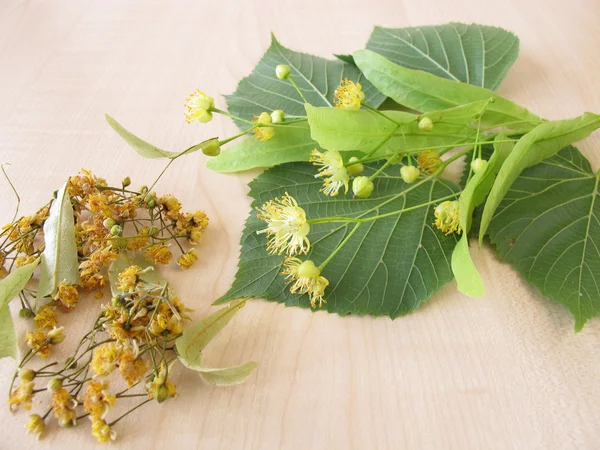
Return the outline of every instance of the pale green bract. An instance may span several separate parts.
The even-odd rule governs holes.
[[[61,283],[73,285],[80,284],[79,267],[74,222],[74,213],[67,187],[68,181],[57,193],[56,199],[50,209],[49,216],[43,225],[45,247],[41,256],[39,285],[36,299],[39,305],[43,298],[54,294]]]
[[[107,113],[105,117],[108,123],[122,138],[129,145],[139,154],[145,158],[153,159],[164,158],[174,158],[177,154],[163,150],[149,143],[130,132],[126,129]]]
[[[15,332],[10,310],[8,306],[9,302],[23,290],[31,278],[35,269],[39,263],[39,259],[36,259],[33,263],[17,268],[0,281],[0,358],[9,357],[15,358],[17,349]]]
[[[523,170],[536,164],[553,155],[567,145],[582,140],[588,136],[600,126],[600,114],[586,113],[581,116],[571,119],[556,121],[549,121],[541,124],[521,138],[517,143],[500,170],[488,197],[483,212],[479,235],[480,245],[497,208],[512,184]]]
[[[599,173],[594,174],[588,162],[575,147],[567,147],[548,159],[523,171],[504,196],[489,227],[489,237],[503,259],[512,264],[525,279],[540,289],[542,293],[568,307],[575,318],[575,331],[581,330],[587,320],[598,315],[600,307],[600,224]]]
[[[445,236],[433,226],[433,204],[421,207],[417,206],[455,193],[458,188],[452,183],[441,179],[428,181],[405,195],[398,194],[410,186],[404,183],[399,175],[398,166],[387,167],[375,181],[375,190],[369,199],[360,199],[342,195],[330,199],[319,192],[322,182],[314,177],[315,167],[306,164],[297,163],[278,166],[267,171],[255,178],[250,184],[253,206],[257,207],[275,197],[280,197],[287,192],[305,209],[309,220],[333,216],[368,217],[410,207],[417,209],[363,224],[321,274],[331,282],[325,291],[325,310],[342,315],[351,314],[398,317],[416,309],[434,293],[451,280],[450,257],[456,242],[454,235]],[[242,247],[238,271],[232,287],[217,303],[223,303],[237,298],[256,297],[296,306],[309,307],[309,297],[291,294],[281,273],[283,256],[267,254],[265,235],[256,233],[267,225],[253,211],[248,218],[241,240]],[[305,257],[321,264],[352,230],[355,224],[341,223],[312,224],[309,236],[312,251]],[[367,165],[362,175],[371,176],[379,165]]]
[[[182,336],[177,339],[175,343],[180,360],[186,367],[198,371],[208,382],[220,386],[234,385],[244,382],[250,375],[257,365],[254,361],[237,366],[225,368],[210,368],[203,366],[201,361],[203,350],[229,322],[233,317],[246,303],[246,299],[233,301],[227,306],[194,323],[185,329]]]
[[[497,88],[518,56],[519,50],[519,38],[512,33],[499,27],[475,24],[450,23],[441,25],[400,28],[391,28],[375,27],[365,48],[380,54],[395,63],[413,70],[423,70],[440,77],[471,84],[493,90]]]
[[[541,119],[521,106],[501,97],[487,89],[438,77],[427,72],[412,70],[395,64],[384,57],[369,50],[359,50],[353,54],[354,60],[369,81],[385,94],[401,105],[423,112],[427,112],[450,108],[474,102],[494,99],[482,116],[482,124],[490,127],[501,126],[512,129],[530,129],[532,125],[539,123]]]

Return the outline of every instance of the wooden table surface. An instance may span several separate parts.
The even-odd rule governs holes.
[[[256,360],[261,365],[244,386],[212,388],[193,373],[181,371],[176,377],[180,397],[161,405],[151,404],[115,426],[119,436],[112,448],[297,449],[443,449],[498,448],[543,449],[600,448],[600,320],[593,320],[576,336],[570,314],[523,282],[509,266],[500,262],[488,248],[475,255],[488,289],[484,299],[468,299],[449,284],[416,313],[397,319],[348,318],[251,300],[208,351],[207,362],[216,365]],[[236,128],[222,117],[205,127],[185,124],[182,106],[186,95],[198,87],[216,96],[233,92],[239,78],[249,73],[269,44],[269,32],[274,31],[284,46],[324,56],[363,48],[373,25],[396,27],[462,21],[504,26],[521,38],[521,55],[498,91],[547,118],[567,118],[588,111],[600,112],[600,3],[596,0],[457,0],[453,2],[372,0],[234,1],[35,1],[1,0],[0,5],[0,161],[12,163],[8,170],[22,197],[22,213],[34,212],[69,176],[86,167],[116,184],[127,174],[138,185],[152,181],[165,163],[136,156],[105,123],[104,112],[109,112],[133,130],[164,149],[179,150],[213,135],[230,136]],[[156,189],[176,195],[188,209],[205,209],[212,221],[200,247],[201,261],[190,273],[172,273],[179,293],[200,315],[212,310],[211,302],[228,288],[236,269],[240,235],[249,207],[246,183],[257,173],[224,176],[205,169],[205,157],[199,152],[175,163]],[[51,430],[39,444],[22,428],[28,415],[0,408],[0,448],[88,448],[95,445],[87,424],[72,430]],[[6,182],[0,181],[0,219],[9,222],[15,202]],[[600,165],[599,132],[579,146],[597,170]],[[10,360],[0,361],[0,385],[5,393],[16,363]],[[82,301],[83,318],[90,317],[97,300]]]

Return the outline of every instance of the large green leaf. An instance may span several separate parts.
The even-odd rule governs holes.
[[[386,98],[379,92],[368,82],[356,67],[343,61],[329,60],[312,55],[296,52],[281,45],[272,34],[271,45],[252,72],[240,81],[235,92],[231,95],[226,96],[229,111],[233,114],[248,120],[264,111],[283,110],[289,115],[304,115],[304,101],[288,80],[279,80],[275,74],[276,66],[283,63],[291,67],[291,75],[310,104],[320,106],[331,106],[336,88],[342,79],[347,78],[361,83],[366,96],[365,100],[377,108]],[[248,128],[246,124],[238,122],[242,129]]]
[[[434,204],[363,224],[349,241],[324,270],[323,274],[331,282],[326,290],[324,309],[342,315],[351,313],[360,314],[399,316],[414,310],[451,279],[450,255],[456,242],[454,236],[445,236],[432,226]],[[416,206],[451,194],[457,190],[456,185],[443,180],[427,182],[407,193],[406,198],[397,194],[408,187],[400,178],[397,166],[387,168],[375,182],[375,190],[369,199],[359,199],[341,195],[332,199],[320,193],[321,182],[315,179],[315,168],[307,164],[287,164],[266,171],[250,183],[254,207],[288,192],[306,211],[309,219],[337,216],[366,217]],[[266,226],[253,211],[248,218],[241,242],[242,246],[238,272],[231,288],[217,303],[243,297],[258,297],[291,305],[309,307],[307,296],[291,295],[280,272],[283,257],[266,253],[266,235],[255,233]],[[322,263],[355,226],[344,223],[328,223],[311,226],[310,238],[312,245],[308,258],[318,264]],[[366,167],[364,174],[371,175],[377,169],[376,165]]]
[[[600,215],[599,183],[600,173],[594,174],[588,162],[575,147],[567,147],[552,157],[523,171],[513,184],[498,208],[489,228],[490,241],[495,244],[501,257],[513,265],[525,279],[539,288],[543,294],[552,298],[569,308],[575,319],[575,329],[579,332],[588,319],[597,316],[600,311]]]
[[[475,140],[476,131],[471,125],[476,115],[481,113],[482,107],[486,102],[478,102],[447,110],[418,115],[400,111],[383,111],[379,114],[369,110],[351,111],[328,107],[316,107],[306,104],[306,110],[311,130],[311,137],[326,149],[345,151],[357,150],[368,153],[379,146],[378,154],[394,153],[401,150],[422,149],[445,146],[451,147],[470,142]],[[419,130],[418,119],[425,116],[431,118],[435,124],[432,131]]]
[[[497,126],[506,125],[507,128],[528,129],[534,124],[539,123],[540,118],[518,105],[497,95],[488,89],[442,78],[423,71],[409,69],[398,65],[380,55],[369,50],[359,50],[353,54],[356,63],[368,80],[382,92],[400,104],[418,111],[426,112],[451,108],[469,103],[488,100],[494,98],[494,102],[489,104],[485,112],[482,116],[482,124],[489,126]]]
[[[74,222],[74,214],[70,197],[67,190],[67,183],[57,193],[56,199],[53,203],[48,217],[43,227],[45,243],[45,247],[41,257],[39,285],[37,295],[37,301],[40,302],[42,298],[53,294],[61,283],[70,284],[78,284],[80,280],[78,268],[78,258]]]
[[[246,299],[233,301],[227,306],[194,323],[185,329],[182,336],[178,338],[175,342],[180,361],[188,368],[198,371],[208,382],[220,386],[239,384],[246,380],[257,365],[254,361],[237,366],[224,368],[209,368],[204,366],[201,361],[202,357],[202,352],[205,348],[229,322],[234,316],[246,303]]]
[[[497,88],[516,59],[519,51],[519,38],[512,33],[497,27],[475,24],[449,23],[441,25],[401,28],[395,29],[391,28],[375,27],[367,44],[366,48],[382,55],[395,63],[413,70],[422,70],[440,77],[471,84],[493,90]]]
[[[483,211],[480,227],[479,238],[481,243],[494,214],[498,206],[514,181],[525,168],[530,167],[553,155],[565,146],[583,139],[600,127],[600,115],[589,113],[585,113],[581,116],[571,119],[545,122],[539,125],[520,139],[502,166],[491,189]]]
[[[293,128],[286,128],[280,127],[276,129],[274,137],[268,141],[262,142],[253,137],[247,138],[221,152],[217,157],[211,158],[207,161],[207,167],[218,172],[227,173],[241,171],[259,167],[266,167],[287,162],[302,161],[308,161],[310,153],[313,149],[320,149],[319,145],[310,138],[310,131]]]
[[[16,269],[0,281],[0,358],[9,357],[16,358],[16,336],[12,319],[8,305],[11,300],[21,292],[31,278],[35,269],[38,265],[39,259],[32,263]]]

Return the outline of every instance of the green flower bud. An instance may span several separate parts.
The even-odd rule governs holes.
[[[369,178],[365,176],[360,176],[353,180],[352,188],[354,193],[357,197],[364,198],[369,198],[374,188],[373,182],[369,180]]]
[[[212,139],[203,144],[202,147],[202,152],[207,156],[213,157],[219,155],[221,151],[220,144],[218,140],[219,139]]]
[[[26,319],[34,317],[36,315],[30,309],[26,308],[22,308],[19,312],[19,317],[23,319]]]
[[[276,110],[271,113],[271,114],[272,123],[279,124],[277,123],[282,123],[284,120],[284,111],[282,110]]]
[[[487,165],[487,160],[484,160],[480,158],[475,158],[471,163],[471,167],[474,173],[477,173],[483,170],[484,170]]]
[[[291,70],[289,66],[287,65],[278,65],[275,70],[277,78],[281,80],[287,79],[289,75]]]
[[[63,381],[58,378],[52,378],[48,383],[47,387],[50,392],[56,392],[61,389],[62,389],[63,385]]]
[[[355,176],[358,175],[364,171],[364,165],[361,163],[357,163],[351,165],[346,168],[348,172],[351,176]],[[356,157],[352,157],[349,161],[351,163],[359,161],[360,160]]]
[[[155,389],[153,394],[154,398],[158,403],[162,403],[163,402],[167,399],[169,395],[169,390],[164,384],[157,389]]]
[[[21,381],[28,382],[32,381],[35,377],[35,373],[33,370],[29,369],[20,369],[19,372],[19,378]]]
[[[420,174],[420,170],[416,167],[414,166],[405,166],[407,165],[400,167],[400,173],[401,177],[405,183],[411,184],[417,180]]]
[[[419,129],[423,131],[431,131],[433,128],[433,124],[432,120],[428,117],[424,117],[419,121],[418,125]]]
[[[302,263],[298,268],[298,276],[300,277],[315,278],[319,276],[321,272],[317,266],[311,260],[307,260]]]
[[[108,218],[103,221],[103,225],[107,230],[111,230],[116,224],[116,222],[115,220],[111,218]]]
[[[123,187],[127,187],[131,184],[131,180],[130,177],[125,177],[122,181],[122,185]]]
[[[110,234],[114,236],[120,236],[123,230],[121,226],[117,224],[114,224],[110,229]]]
[[[148,207],[152,209],[153,208],[156,206],[156,201],[153,195],[151,194],[147,194],[144,198],[144,200],[148,206]]]

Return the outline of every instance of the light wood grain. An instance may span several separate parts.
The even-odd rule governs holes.
[[[593,320],[576,336],[569,313],[531,288],[486,248],[474,255],[486,282],[487,296],[476,301],[463,296],[450,284],[416,313],[398,319],[346,318],[252,300],[210,349],[206,360],[214,365],[256,360],[261,366],[245,385],[231,388],[211,388],[192,373],[181,372],[176,379],[181,397],[161,405],[153,404],[116,425],[119,438],[112,448],[299,449],[442,449],[510,448],[529,449],[596,448],[600,445],[600,320]],[[204,127],[185,125],[182,104],[187,94],[198,87],[216,95],[230,93],[268,47],[270,31],[274,31],[285,46],[324,56],[362,48],[373,25],[397,27],[459,21],[505,26],[521,37],[521,55],[499,91],[547,118],[564,118],[600,109],[599,75],[600,3],[596,0],[557,0],[357,1],[137,1],[1,1],[0,8],[0,161],[13,163],[9,171],[23,198],[22,212],[34,211],[70,175],[86,167],[116,183],[128,174],[138,185],[152,180],[164,163],[139,159],[105,123],[103,115],[108,111],[131,129],[163,148],[177,150],[214,135],[226,136],[235,130],[232,123],[219,119]],[[157,189],[177,195],[188,209],[204,208],[213,220],[200,249],[202,262],[189,273],[172,273],[179,293],[201,315],[211,310],[210,302],[227,289],[235,274],[239,237],[249,206],[246,183],[254,174],[226,176],[207,171],[203,155],[196,154],[175,163]],[[11,415],[4,407],[0,411],[0,448],[89,448],[95,445],[88,425],[65,431],[52,429],[40,445],[24,433],[25,413]],[[15,201],[5,181],[0,181],[0,219],[9,221]],[[598,133],[580,146],[597,170],[600,165]],[[0,386],[6,390],[15,362],[0,360]],[[90,298],[75,317],[89,320],[98,304]]]

